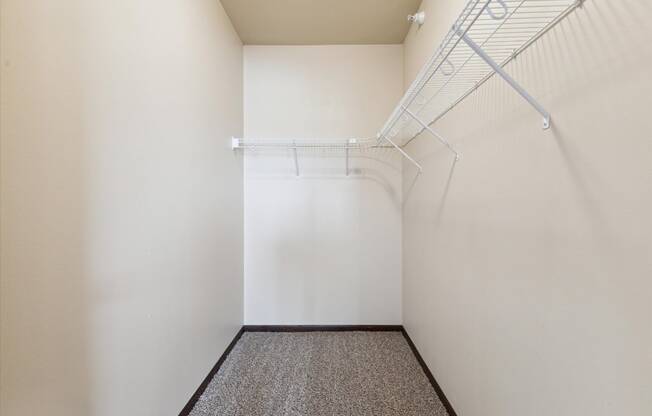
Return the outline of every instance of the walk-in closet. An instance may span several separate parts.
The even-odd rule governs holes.
[[[643,0],[0,0],[0,416],[652,416],[652,47],[652,2]]]

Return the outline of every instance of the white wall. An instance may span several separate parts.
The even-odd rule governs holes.
[[[397,324],[401,322],[400,292],[401,288],[401,184],[400,161],[394,151],[381,150],[363,155],[351,155],[351,177],[345,177],[345,155],[304,152],[299,153],[301,178],[294,177],[294,163],[290,153],[272,153],[260,151],[247,154],[245,163],[245,323],[250,324]],[[304,137],[373,137],[402,93],[402,45],[376,46],[245,47],[245,137],[299,138]]]
[[[407,185],[415,177],[411,166],[404,164],[403,268],[404,276],[403,314],[405,326],[460,416],[592,415],[652,415],[652,138],[651,28],[643,22],[652,12],[650,2],[589,0],[506,68],[553,113],[553,128],[542,132],[540,116],[498,78],[494,78],[434,125],[464,153],[451,173],[451,155],[430,137],[418,138],[408,148],[424,166],[424,173],[410,190]],[[420,32],[412,28],[405,45],[408,83],[448,29],[466,0],[425,0],[422,6],[428,17]]]
[[[242,45],[217,0],[116,1],[82,0],[55,1],[3,0],[1,8],[1,340],[0,414],[4,416],[43,415],[165,415],[179,412],[242,324],[243,258],[242,165],[229,148],[230,136],[242,133]]]

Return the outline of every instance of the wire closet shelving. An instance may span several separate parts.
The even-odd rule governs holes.
[[[347,177],[350,173],[349,160],[350,153],[356,151],[360,152],[369,149],[387,147],[380,144],[373,138],[369,138],[357,139],[353,138],[347,139],[319,139],[305,138],[291,139],[269,138],[250,138],[246,139],[232,138],[232,148],[236,149],[255,150],[291,150],[293,154],[296,176],[300,174],[298,158],[298,150],[311,151],[325,151],[338,152],[343,151],[345,154],[345,172]]]
[[[396,149],[421,172],[422,167],[402,149],[412,140],[424,132],[428,132],[450,150],[458,160],[460,154],[445,138],[430,126],[438,120],[495,74],[500,76],[542,116],[544,130],[550,127],[551,117],[546,109],[505,71],[504,66],[512,60],[576,8],[582,6],[583,0],[469,0],[435,52],[421,69],[387,120],[375,139],[233,139],[233,149],[243,149],[268,147],[293,149],[296,167],[297,150],[306,148],[317,149],[344,150],[347,158],[351,147],[361,150],[390,145]]]

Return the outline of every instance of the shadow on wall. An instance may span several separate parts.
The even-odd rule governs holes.
[[[582,204],[583,211],[591,224],[590,231],[595,234],[594,240],[597,242],[609,243],[614,241],[615,234],[611,228],[609,216],[604,212],[604,208],[597,198],[596,192],[591,189],[593,182],[600,177],[599,172],[595,171],[588,171],[589,167],[582,161],[582,157],[579,148],[574,147],[574,143],[561,133],[559,126],[552,126],[551,131],[552,135],[558,147],[561,156],[570,178]],[[589,177],[594,180],[588,180]]]
[[[652,2],[589,0],[513,61],[505,69],[552,113],[552,129],[541,131],[539,114],[495,76],[434,125],[463,153],[451,183],[449,167],[432,141],[423,136],[410,145],[411,154],[417,155],[425,170],[413,186],[407,187],[414,177],[405,178],[405,189],[410,191],[404,208],[404,319],[411,334],[459,413],[523,414],[540,413],[554,405],[556,414],[649,414],[650,358],[649,300],[651,263],[650,214],[652,93],[649,75],[652,53],[649,47],[650,29],[642,20],[652,14]],[[489,386],[474,376],[479,371],[500,381]],[[436,199],[445,194],[445,210],[438,212]],[[466,313],[449,315],[462,307]],[[429,225],[438,224],[437,233]]]
[[[581,172],[589,166],[581,161],[581,149],[573,146],[573,137],[570,132],[562,134],[560,123],[567,124],[560,103],[576,101],[591,93],[597,84],[606,83],[616,72],[626,77],[642,64],[650,53],[645,36],[639,34],[643,16],[652,14],[652,2],[633,2],[627,7],[615,7],[611,2],[587,0],[585,7],[577,9],[513,61],[506,66],[506,70],[552,112],[552,129],[540,132],[538,114],[496,75],[468,97],[441,120],[432,125],[465,154],[472,157],[470,161],[460,160],[460,168],[478,156],[475,152],[477,140],[486,140],[488,131],[504,131],[526,122],[532,126],[532,134],[538,140],[554,140],[584,202],[584,207],[590,211],[596,227],[608,238],[610,227],[591,193],[587,177],[598,178],[597,172]],[[404,172],[411,177],[405,180],[403,192],[403,206],[408,202],[415,188],[433,186],[433,181],[444,183],[435,222],[439,223],[446,203],[456,165],[455,160],[446,176],[442,179],[444,149],[425,132],[407,146],[418,160],[426,164],[425,175],[418,175],[411,166]],[[610,120],[599,119],[587,112],[585,120],[573,120],[581,123],[619,122],[626,123],[633,120],[634,115],[621,113],[617,110],[627,102],[612,102],[608,112]],[[565,46],[577,38],[590,40],[583,44],[588,52],[576,53]],[[449,124],[447,119],[456,119],[459,112],[472,112],[475,122]],[[607,32],[599,29],[616,25],[623,30]],[[438,163],[438,167],[434,170],[431,163]],[[569,86],[559,90],[558,85]],[[595,30],[587,31],[587,25]],[[524,141],[529,138],[517,138]]]
[[[440,197],[437,206],[436,225],[440,222],[447,200],[455,169],[460,159],[453,157],[452,160],[443,191],[440,193]],[[415,170],[414,173],[413,179],[410,180],[408,185],[403,194],[403,207],[407,203],[414,188],[422,174]]]
[[[351,150],[349,155],[347,176],[347,163],[344,151],[301,150],[297,152],[296,166],[293,152],[289,150],[270,150],[264,149],[248,150],[245,159],[246,173],[249,180],[264,181],[292,180],[313,181],[325,180],[334,181],[368,181],[376,184],[381,187],[397,209],[401,210],[402,196],[397,186],[397,180],[401,173],[401,157],[392,149],[384,148],[363,151]]]
[[[638,68],[650,54],[647,39],[639,28],[641,17],[652,13],[652,3],[632,1],[627,2],[627,7],[614,7],[613,2],[590,0],[585,0],[585,6],[574,11],[523,53],[505,67],[507,71],[542,103],[550,109],[555,109],[557,104],[581,99],[595,90],[595,86],[611,82],[614,74],[620,73],[623,78]],[[463,144],[469,139],[483,137],[488,128],[499,131],[526,118],[539,121],[533,109],[498,77],[494,76],[462,104],[470,107],[477,122],[458,125],[451,139]],[[584,50],[578,51],[567,47],[577,39],[585,39]],[[618,105],[613,105],[610,117],[627,116],[618,112]],[[552,113],[553,121],[561,115],[559,110]],[[603,27],[617,27],[621,30],[605,31]],[[539,123],[533,122],[533,129],[538,129]]]
[[[300,177],[295,176],[293,151],[248,151],[245,158],[245,238],[247,295],[246,322],[258,324],[359,324],[400,322],[400,265],[401,167],[400,155],[389,149],[376,149],[361,153],[351,151],[350,174],[346,177],[346,162],[344,152],[299,152]]]

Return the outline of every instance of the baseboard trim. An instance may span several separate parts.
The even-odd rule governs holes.
[[[203,393],[233,348],[245,332],[314,332],[318,331],[331,332],[358,331],[384,331],[401,332],[422,369],[437,395],[450,416],[457,416],[457,414],[414,344],[403,325],[243,325],[215,365],[210,371],[188,402],[179,414],[179,416],[188,416]]]
[[[457,414],[441,388],[430,370],[420,354],[417,349],[404,327],[403,326],[401,331],[426,376],[430,382],[440,400],[448,412],[449,416],[457,416]]]
[[[229,345],[205,378],[204,379],[188,402],[184,407],[179,414],[179,416],[188,416],[207,387],[229,354],[241,337],[244,332],[244,327],[241,327]]]
[[[319,331],[328,332],[359,331],[402,331],[403,329],[402,325],[246,325],[243,327],[245,332],[315,332]]]

